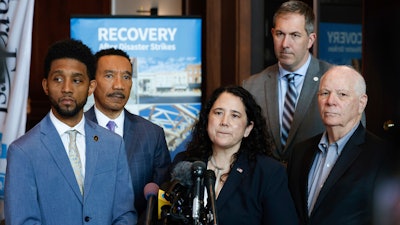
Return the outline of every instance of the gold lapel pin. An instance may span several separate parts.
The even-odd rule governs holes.
[[[99,139],[97,135],[96,135],[92,138],[95,139],[93,140],[97,142],[98,140]]]

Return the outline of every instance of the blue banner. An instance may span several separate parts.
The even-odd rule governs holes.
[[[133,66],[133,83],[130,98],[127,104],[126,109],[147,119],[163,127],[165,132],[168,146],[172,157],[178,152],[184,150],[191,128],[196,121],[201,107],[202,51],[202,22],[200,17],[72,17],[70,22],[71,26],[71,38],[82,40],[86,44],[95,52],[99,50],[112,47],[126,51],[131,58]],[[84,109],[88,109],[95,103],[92,96]]]
[[[330,23],[320,23],[319,28],[319,38],[318,57],[321,59],[334,64],[349,65],[358,66],[354,64],[356,64],[361,60],[362,54],[362,28],[360,24],[352,24]]]

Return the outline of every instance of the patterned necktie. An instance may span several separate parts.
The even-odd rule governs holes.
[[[69,143],[68,156],[74,172],[81,194],[83,194],[83,183],[82,166],[78,149],[77,150],[76,140],[76,136],[78,132],[75,130],[69,130],[71,131],[67,131],[70,141]]]
[[[115,132],[116,123],[113,121],[109,121],[106,125],[107,128],[113,132]]]
[[[284,148],[285,147],[288,136],[292,121],[293,121],[293,117],[295,110],[297,97],[297,93],[294,80],[296,74],[292,73],[285,76],[287,80],[288,85],[286,94],[285,99],[282,118],[282,123],[281,140],[282,148]]]

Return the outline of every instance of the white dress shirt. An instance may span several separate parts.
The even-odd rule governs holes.
[[[66,154],[68,155],[69,137],[69,136],[66,132],[70,130],[77,130],[78,132],[76,138],[76,142],[82,166],[82,173],[83,179],[85,176],[86,149],[85,134],[85,128],[84,130],[85,123],[85,119],[84,114],[81,120],[76,126],[72,127],[69,126],[58,119],[55,116],[52,111],[51,109],[50,111],[50,119],[55,127],[57,131],[60,136],[65,149]]]
[[[98,109],[97,109],[95,105],[94,104],[94,109],[97,121],[99,125],[103,127],[108,129],[106,125],[110,120],[114,121],[116,124],[115,130],[114,132],[122,137],[123,137],[124,122],[125,114],[124,109],[116,119],[111,119],[108,117]]]

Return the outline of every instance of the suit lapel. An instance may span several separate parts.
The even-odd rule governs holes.
[[[296,165],[295,168],[297,168],[299,172],[298,173],[294,172],[292,176],[296,176],[290,179],[296,179],[296,183],[292,186],[299,191],[298,199],[294,198],[296,205],[300,205],[299,210],[302,210],[299,213],[299,217],[305,219],[308,217],[308,180],[309,174],[315,158],[315,156],[318,150],[317,146],[319,141],[321,138],[322,134],[302,143],[301,149],[294,148],[293,150],[298,158],[292,163]],[[289,169],[292,170],[292,168]],[[297,192],[297,190],[294,191]]]
[[[322,135],[318,135],[318,136],[305,143],[302,147],[305,151],[304,156],[305,157],[301,159],[300,175],[301,179],[300,178],[301,183],[299,184],[301,193],[300,195],[303,212],[302,212],[305,217],[305,219],[308,215],[308,179],[311,168],[317,152],[318,150],[316,146]]]
[[[316,96],[317,91],[319,87],[319,81],[322,74],[318,74],[319,69],[319,65],[317,60],[312,56],[312,58],[308,69],[305,76],[303,85],[302,90],[300,94],[299,99],[296,105],[296,109],[291,127],[288,138],[287,143],[291,143],[294,138],[297,131],[301,123],[304,119],[312,101]],[[290,144],[286,145],[290,147]]]
[[[362,148],[359,147],[360,144],[364,142],[365,133],[365,129],[360,124],[353,135],[349,140],[342,151],[341,155],[340,155],[331,171],[326,180],[322,189],[321,190],[314,207],[314,210],[317,209],[327,195],[333,187],[357,158],[360,154],[362,152]]]
[[[96,123],[97,125],[98,123],[97,119],[95,115],[94,106],[92,106],[86,113],[85,111],[85,116],[87,119],[92,121]]]
[[[135,146],[134,142],[135,143],[137,143],[139,140],[139,135],[137,135],[133,132],[140,132],[139,129],[136,128],[136,123],[133,121],[135,120],[134,116],[125,110],[124,130],[124,137],[130,137],[128,138],[124,138],[125,145],[127,150],[131,148],[131,146]],[[132,157],[133,151],[127,151],[127,154],[128,160]]]
[[[125,115],[124,124],[124,129],[123,133],[124,137],[130,137],[128,138],[124,138],[124,142],[126,147],[128,160],[132,157],[133,152],[127,150],[131,148],[131,146],[132,146],[139,141],[139,135],[134,135],[134,132],[138,132],[139,129],[136,129],[136,124],[134,121],[135,119],[133,115],[129,113],[125,108],[124,111]],[[86,113],[85,111],[85,117],[90,120],[98,124],[93,105]]]
[[[72,167],[65,149],[60,137],[56,129],[52,123],[50,119],[49,114],[44,121],[43,127],[41,127],[42,139],[42,144],[47,150],[53,158],[55,162],[60,170],[60,172],[64,177],[73,191],[74,191],[78,199],[82,202],[82,196],[73,171]]]
[[[241,184],[243,179],[248,175],[249,171],[249,166],[244,156],[242,155],[241,155],[233,167],[220,193],[217,200],[217,209],[221,211],[224,206],[224,205],[231,197],[231,196]]]
[[[270,73],[266,74],[266,79],[264,82],[264,88],[266,107],[263,109],[267,111],[266,114],[269,117],[265,118],[267,120],[270,127],[276,127],[279,129],[271,129],[273,138],[276,145],[276,149],[281,153],[280,126],[279,103],[277,100],[279,99],[279,95],[278,71],[278,67],[276,63]]]
[[[90,193],[91,185],[92,185],[98,158],[98,152],[96,149],[102,148],[101,147],[99,143],[99,139],[104,137],[99,137],[96,131],[96,127],[87,119],[86,119],[85,124],[85,128],[86,150],[86,163],[85,172],[84,191],[84,195],[86,199],[89,193]]]

